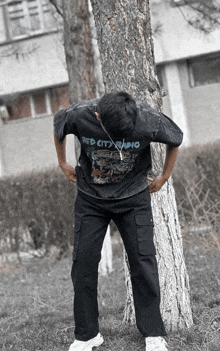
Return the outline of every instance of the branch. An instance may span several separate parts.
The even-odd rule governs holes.
[[[8,49],[3,50],[1,54],[1,58],[5,58],[14,56],[17,59],[15,60],[19,60],[21,56],[23,58],[24,58],[32,54],[39,49],[39,48],[40,47],[35,44],[30,45],[25,48],[21,46],[17,43],[13,43],[6,48]]]
[[[206,12],[206,5],[202,5],[205,7],[201,8],[203,7],[192,6],[194,5],[190,3],[187,3],[187,4],[189,7],[203,16],[205,20],[207,19],[212,22],[216,24],[220,25],[220,21],[213,16],[216,15],[219,17],[219,12],[218,12],[220,9],[216,7],[209,7],[209,5],[207,5],[207,8],[210,13],[208,12]]]
[[[58,6],[56,2],[56,0],[49,0],[51,3],[55,8],[58,14],[61,15],[61,16],[64,20],[64,16],[63,13],[59,7]]]
[[[206,3],[204,3],[200,0],[195,1],[189,0],[184,0],[184,2],[182,5],[185,5],[189,7],[193,12],[197,14],[195,19],[191,18],[191,20],[184,12],[181,5],[175,4],[178,8],[182,15],[185,21],[194,28],[197,29],[204,31],[205,33],[209,33],[210,32],[218,26],[220,25],[220,19],[219,21],[220,16],[219,13],[220,7],[215,5],[215,4],[210,5]]]

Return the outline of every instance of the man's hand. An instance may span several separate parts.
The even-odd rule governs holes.
[[[77,179],[76,176],[76,172],[74,168],[66,162],[66,139],[60,142],[56,137],[55,134],[55,130],[54,132],[54,140],[57,154],[58,160],[59,165],[65,175],[66,175],[67,179],[74,183],[76,183]]]
[[[148,187],[150,191],[150,193],[153,193],[159,191],[164,184],[167,180],[162,174],[161,176],[159,176],[154,179],[148,178],[148,179],[151,183]]]
[[[178,147],[173,147],[169,148],[167,144],[166,149],[166,155],[165,162],[163,170],[162,175],[157,177],[154,179],[148,178],[148,180],[152,183],[148,186],[151,194],[152,193],[159,191],[164,184],[169,178],[170,176],[176,160],[178,152]]]
[[[76,173],[75,169],[70,165],[68,163],[64,163],[60,165],[60,167],[64,173],[66,175],[67,179],[74,183],[76,183],[77,180]]]

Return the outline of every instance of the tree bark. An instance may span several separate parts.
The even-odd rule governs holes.
[[[69,82],[70,104],[77,103],[83,100],[88,100],[96,97],[96,81],[94,73],[94,62],[91,39],[90,26],[90,15],[88,5],[88,0],[63,0],[62,5],[62,13],[64,25],[64,44]],[[76,137],[74,137],[75,159],[77,163],[80,153],[80,143]]]
[[[96,80],[94,74],[94,61],[93,56],[89,21],[90,19],[90,14],[88,8],[88,0],[63,0],[64,35],[64,43],[67,67],[69,78],[70,104],[84,100],[88,100],[96,97]]]
[[[98,91],[98,95],[103,92],[103,84],[101,81],[100,72],[100,66],[99,62],[94,62],[94,55],[98,61],[99,55],[98,50],[93,45],[97,45],[94,37],[93,39],[94,43],[92,46],[92,37],[91,33],[93,25],[92,24],[93,19],[89,11],[88,0],[63,0],[63,9],[62,13],[64,21],[64,42],[66,59],[69,81],[70,103],[74,103],[95,98]],[[102,255],[102,259],[100,263],[100,271],[102,275],[106,275],[108,272],[112,272],[112,248],[110,234],[110,226],[109,228],[103,246]],[[78,161],[81,147],[78,139],[74,137],[75,160]],[[98,77],[98,85],[95,75],[95,70]]]
[[[153,46],[150,17],[149,0],[91,0],[97,31],[97,35],[101,58],[103,77],[106,92],[125,90],[138,100],[147,101],[154,109],[161,110],[162,102],[155,66]],[[167,331],[175,330],[192,324],[192,316],[189,295],[189,283],[183,255],[182,242],[172,181],[170,179],[160,191],[152,196],[152,204],[155,227],[155,243],[157,251],[161,291],[161,312]],[[163,167],[165,149],[163,145],[157,144],[152,146],[153,170],[155,175],[160,174]],[[134,310],[131,306],[132,300],[130,289],[128,295],[125,311],[125,321],[134,321]],[[131,285],[127,281],[127,287]]]
[[[93,52],[94,62],[94,74],[97,81],[97,92],[96,96],[99,97],[103,96],[104,92],[104,86],[103,81],[101,64],[100,59],[100,54],[98,45],[94,18],[91,5],[91,1],[89,0],[88,1],[90,16],[90,21],[91,39]]]
[[[102,276],[107,276],[108,273],[112,273],[113,272],[112,259],[112,248],[110,230],[110,224],[107,229],[106,235],[104,241],[101,254],[101,260],[99,264],[99,274]]]

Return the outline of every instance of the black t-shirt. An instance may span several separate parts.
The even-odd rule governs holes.
[[[164,143],[172,147],[176,147],[180,145],[182,141],[183,134],[179,127],[168,117],[150,107],[147,103],[137,102],[138,114],[135,127],[131,135],[124,140],[113,140],[114,144],[106,133],[102,128],[100,123],[97,119],[95,113],[99,99],[88,100],[77,104],[71,105],[68,109],[62,110],[55,114],[54,121],[55,136],[59,141],[63,141],[68,134],[73,134],[77,136],[81,145],[81,153],[79,159],[79,163],[76,167],[78,189],[87,194],[97,198],[120,199],[129,197],[144,190],[148,185],[147,175],[151,168],[151,163],[150,142],[157,142]],[[119,152],[122,148],[123,159],[121,160]],[[115,147],[114,143],[119,147]]]

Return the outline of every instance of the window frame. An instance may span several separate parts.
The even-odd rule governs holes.
[[[19,96],[23,97],[27,97],[29,100],[30,105],[30,109],[31,115],[27,117],[10,119],[10,115],[7,122],[10,123],[15,123],[23,121],[32,120],[45,117],[49,117],[53,115],[52,109],[52,105],[50,97],[50,89],[40,89],[40,90],[29,92],[31,93],[22,94]],[[36,112],[34,100],[34,98],[33,96],[37,93],[44,93],[45,99],[46,112],[45,113],[37,114]],[[6,103],[6,107],[12,105]]]
[[[3,2],[0,1],[0,5],[2,8],[4,23],[5,37],[6,38],[2,40],[1,39],[0,44],[4,44],[6,42],[10,42],[20,40],[31,37],[41,35],[52,32],[56,32],[60,30],[60,24],[54,18],[54,25],[50,28],[47,27],[46,24],[44,17],[44,13],[46,13],[49,11],[44,11],[44,5],[41,0],[36,0],[38,12],[39,16],[38,16],[40,24],[40,29],[36,30],[27,30],[27,33],[14,36],[13,37],[12,30],[12,29],[10,17],[8,9],[8,5],[12,3],[22,2],[23,6],[23,9],[25,9],[25,15],[27,19],[28,17],[29,28],[31,28],[31,19],[30,11],[28,7],[28,0],[7,0]],[[48,9],[51,6],[49,1],[45,1],[46,4],[48,4]],[[52,15],[53,17],[53,12]]]
[[[31,118],[35,119],[37,118],[46,117],[50,115],[52,115],[52,110],[50,98],[49,94],[49,90],[48,89],[44,90],[46,89],[42,90],[40,90],[36,92],[32,92],[29,97],[30,101],[31,113]],[[37,93],[42,93],[40,92],[44,93],[45,101],[46,111],[45,113],[37,114],[36,111],[34,99],[34,95]]]
[[[219,58],[219,63],[220,61],[220,52],[218,52],[218,53],[206,55],[204,55],[192,58],[187,60],[187,65],[189,84],[190,88],[195,88],[203,86],[205,86],[213,84],[220,84],[220,79],[219,81],[209,82],[211,83],[207,82],[202,84],[197,84],[196,81],[193,71],[193,63],[197,63],[198,64],[202,62],[204,62],[208,63],[209,59],[215,59]]]

